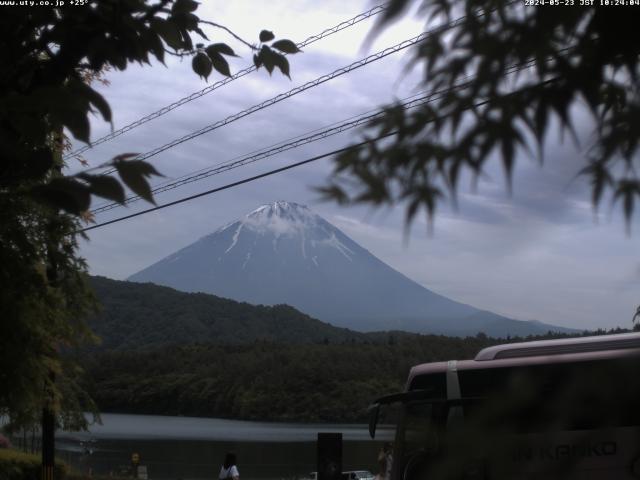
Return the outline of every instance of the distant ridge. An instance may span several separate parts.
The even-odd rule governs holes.
[[[90,327],[102,340],[99,349],[122,350],[197,343],[230,344],[244,344],[262,341],[297,344],[361,342],[366,337],[361,333],[335,327],[312,318],[287,305],[269,306],[255,306],[205,294],[185,293],[166,287],[113,280],[103,277],[91,277],[90,282],[102,306],[102,312],[89,320]]]
[[[309,315],[334,325],[360,331],[398,330],[459,336],[474,335],[481,332],[494,337],[538,335],[548,331],[569,332],[573,330],[537,322],[515,320],[454,301],[427,289],[385,264],[334,226],[305,206],[291,202],[279,201],[261,206],[243,218],[223,227],[128,278],[135,282],[150,282],[188,292],[203,292],[250,303],[267,305],[288,304]]]

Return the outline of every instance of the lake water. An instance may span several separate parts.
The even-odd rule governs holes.
[[[391,439],[392,431],[383,429],[378,432],[375,441],[370,439],[366,425],[347,425],[266,423],[204,418],[109,414],[102,414],[103,425],[92,425],[89,432],[57,432],[57,455],[85,473],[90,469],[93,473],[108,474],[128,465],[133,452],[140,454],[140,465],[146,465],[150,479],[216,479],[225,451],[236,452],[242,480],[259,479],[290,479],[303,477],[316,470],[316,440],[318,432],[341,432],[343,437],[343,470],[370,470],[375,472],[377,453],[383,442]],[[87,445],[93,453],[87,453]]]

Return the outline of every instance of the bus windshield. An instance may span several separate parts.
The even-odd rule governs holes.
[[[433,458],[437,456],[439,450],[447,406],[443,400],[426,399],[403,402],[401,417],[396,434],[393,471],[395,479],[422,478]]]
[[[402,428],[397,438],[403,446],[402,450],[405,455],[410,455],[418,451],[425,452],[436,447],[437,443],[436,423],[433,417],[435,408],[433,403],[426,401],[416,401],[405,404]]]

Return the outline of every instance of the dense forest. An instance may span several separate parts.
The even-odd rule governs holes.
[[[362,342],[367,339],[362,333],[332,326],[328,323],[317,320],[287,305],[257,306],[202,293],[186,293],[149,283],[122,282],[101,277],[91,277],[90,282],[102,307],[100,313],[87,321],[92,329],[102,340],[98,348],[124,350],[199,342],[209,342],[219,344],[234,344],[249,343],[259,340],[287,343],[314,343],[352,341]]]
[[[366,408],[376,397],[402,390],[410,367],[423,362],[473,358],[478,351],[487,346],[506,341],[480,335],[468,338],[410,335],[395,332],[376,335],[369,344],[349,342],[339,344],[289,345],[261,342],[248,345],[217,345],[207,344],[171,346],[141,352],[121,351],[102,352],[88,356],[84,362],[87,373],[87,386],[102,411],[113,412],[218,417],[255,420],[356,422],[366,419]]]
[[[411,366],[426,362],[473,358],[481,348],[500,343],[525,340],[517,337],[502,339],[490,338],[482,333],[466,338],[393,332],[362,333],[336,327],[312,318],[289,306],[255,306],[205,294],[184,293],[158,285],[116,281],[92,276],[91,282],[103,307],[102,312],[90,320],[91,327],[103,340],[101,346],[78,353],[85,369],[84,384],[103,412],[199,416],[259,420],[319,422],[359,422],[365,420],[367,406],[377,397],[401,390]],[[527,340],[567,336],[549,334],[543,337],[527,337]]]

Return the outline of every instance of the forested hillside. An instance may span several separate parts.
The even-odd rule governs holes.
[[[204,345],[172,346],[139,353],[115,351],[89,355],[84,363],[90,390],[102,411],[113,412],[200,416],[263,420],[299,421],[335,421],[342,422],[361,421],[366,418],[366,408],[376,397],[401,390],[410,367],[418,363],[442,360],[471,358],[482,348],[501,341],[483,336],[464,338],[394,334],[376,337],[380,343],[360,344],[356,343],[309,345],[287,345],[259,342],[249,345]]]
[[[81,362],[85,369],[85,385],[103,412],[201,416],[256,420],[358,422],[366,419],[366,407],[377,397],[401,390],[411,366],[426,362],[473,358],[479,350],[490,345],[523,339],[515,337],[504,339],[490,338],[483,334],[465,338],[414,334],[396,331],[365,334],[335,327],[312,318],[288,306],[263,307],[236,302],[205,294],[189,294],[154,285],[115,281],[94,276],[91,281],[104,308],[102,314],[90,321],[93,328],[103,339],[102,348],[83,352]],[[564,336],[550,334],[543,337],[527,337],[527,340]]]
[[[221,344],[234,344],[249,343],[257,340],[274,341],[285,343],[315,343],[353,341],[363,342],[366,337],[361,333],[342,328],[338,328],[310,317],[287,305],[269,306],[256,306],[205,294],[179,292],[173,289],[150,284],[117,281],[101,277],[91,277],[90,281],[102,306],[102,312],[88,321],[91,327],[102,340],[99,348],[124,350],[199,342],[207,342]]]

